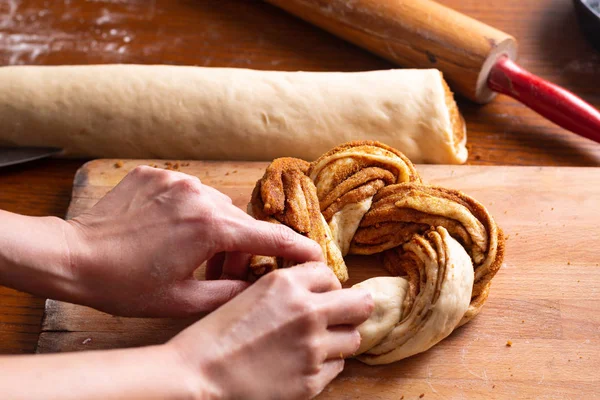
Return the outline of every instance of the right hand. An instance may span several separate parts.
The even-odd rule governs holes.
[[[356,288],[343,289],[332,271],[321,263],[308,263],[291,268],[277,270],[263,277],[241,294],[214,312],[182,332],[168,343],[198,382],[197,386],[208,398],[231,399],[303,399],[315,397],[342,371],[345,357],[351,356],[360,346],[360,335],[355,328],[369,317],[374,307],[373,301],[368,291]]]

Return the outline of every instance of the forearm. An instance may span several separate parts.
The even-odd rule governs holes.
[[[63,400],[76,399],[98,400],[125,399],[207,399],[211,397],[199,378],[179,360],[176,352],[172,351],[166,346],[153,346],[144,348],[121,350],[99,351],[50,355],[0,357],[0,390],[2,398],[19,399],[59,399]]]
[[[59,218],[49,217],[31,217],[15,214],[0,210],[0,284],[24,291],[46,297],[61,298],[70,298],[75,291],[75,284],[72,278],[70,262],[70,255],[66,237],[69,224]]]

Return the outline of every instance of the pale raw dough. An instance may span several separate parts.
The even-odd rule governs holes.
[[[345,265],[342,254],[334,238],[329,226],[324,218],[321,214],[321,222],[323,225],[323,230],[325,234],[326,250],[327,251],[326,258],[328,265]],[[334,272],[338,278],[341,282],[345,282],[349,278],[347,268],[342,268],[344,269],[334,270]]]
[[[66,155],[92,157],[238,160],[271,160],[285,155],[312,161],[332,147],[351,140],[378,140],[403,152],[414,162],[454,164],[466,162],[465,133],[456,142],[443,80],[438,70],[392,70],[350,73],[328,72],[285,72],[176,66],[98,65],[94,66],[9,66],[0,68],[0,144],[54,146],[66,149]]]
[[[374,328],[370,330],[367,339],[371,341],[373,337],[384,336],[381,340],[357,358],[370,365],[385,364],[400,360],[425,351],[429,349],[446,337],[456,328],[470,304],[474,275],[473,265],[471,259],[465,250],[444,228],[438,227],[437,230],[439,242],[436,249],[423,239],[417,244],[410,242],[404,245],[405,250],[414,252],[430,274],[425,287],[420,290],[410,311],[401,321],[390,329],[388,324],[378,324],[379,332],[373,332]],[[438,291],[431,283],[441,279],[438,298],[436,295]],[[441,268],[440,260],[444,261],[445,267],[442,274],[436,275]],[[383,296],[375,295],[376,302]],[[385,303],[379,307],[386,307]]]
[[[373,197],[372,196],[358,203],[350,203],[343,207],[341,210],[334,214],[329,224],[330,229],[336,244],[343,256],[347,255],[354,235],[357,230],[362,219],[371,206]]]
[[[400,321],[402,310],[402,306],[408,287],[408,281],[400,277],[375,277],[359,283],[353,286],[355,288],[362,288],[367,290],[371,293],[375,306],[373,311],[368,320],[363,323],[357,328],[361,336],[361,344],[359,349],[354,355],[358,355],[372,348],[380,342]]]
[[[362,152],[360,147],[354,147],[347,150],[338,152],[317,162],[310,170],[310,177],[317,189],[317,195],[321,197],[332,190],[336,172],[355,163],[354,157],[357,153],[361,153],[361,159],[379,163],[396,170],[397,182],[410,181],[411,170],[407,166],[405,161],[389,150],[374,146],[365,146],[370,150]],[[329,226],[335,242],[344,257],[348,254],[352,240],[363,217],[371,207],[373,195],[359,202],[347,204],[332,216]]]

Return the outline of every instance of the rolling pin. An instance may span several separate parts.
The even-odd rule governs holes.
[[[482,104],[490,102],[499,92],[512,97],[563,128],[600,143],[600,112],[572,93],[526,71],[515,63],[517,56],[517,40],[510,35],[433,1],[429,0],[265,0],[270,3],[298,17],[401,66],[416,68],[437,68],[442,72],[452,89],[473,101]]]

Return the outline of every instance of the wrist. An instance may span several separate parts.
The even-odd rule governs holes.
[[[170,355],[168,356],[173,362],[175,366],[174,370],[178,370],[180,378],[182,376],[184,381],[190,383],[191,390],[191,394],[190,398],[196,400],[208,400],[225,399],[224,395],[218,387],[210,378],[206,372],[206,368],[200,356],[199,360],[196,349],[188,349],[179,342],[173,340],[162,346],[164,351]],[[191,354],[193,351],[194,355]]]
[[[206,389],[202,378],[197,374],[182,361],[180,355],[168,344],[162,345],[150,346],[138,349],[141,353],[136,359],[136,364],[139,368],[138,372],[132,375],[140,375],[150,379],[146,382],[148,390],[147,393],[147,398],[155,398],[179,400],[181,399],[192,400],[212,400],[216,397],[208,397]]]
[[[0,211],[0,276],[0,283],[21,290],[47,297],[60,297],[65,293],[72,292],[75,284],[72,273],[70,251],[67,240],[69,233],[69,223],[57,217],[31,217]]]
[[[137,348],[56,354],[47,354],[34,357],[15,357],[5,360],[0,358],[3,368],[0,377],[0,386],[3,394],[2,398],[48,398],[101,400],[124,399],[167,400],[194,400],[207,398],[198,396],[198,382],[178,360],[176,355],[165,345],[157,345]],[[29,385],[28,393],[23,393],[23,382],[31,382],[35,377],[35,384]]]

